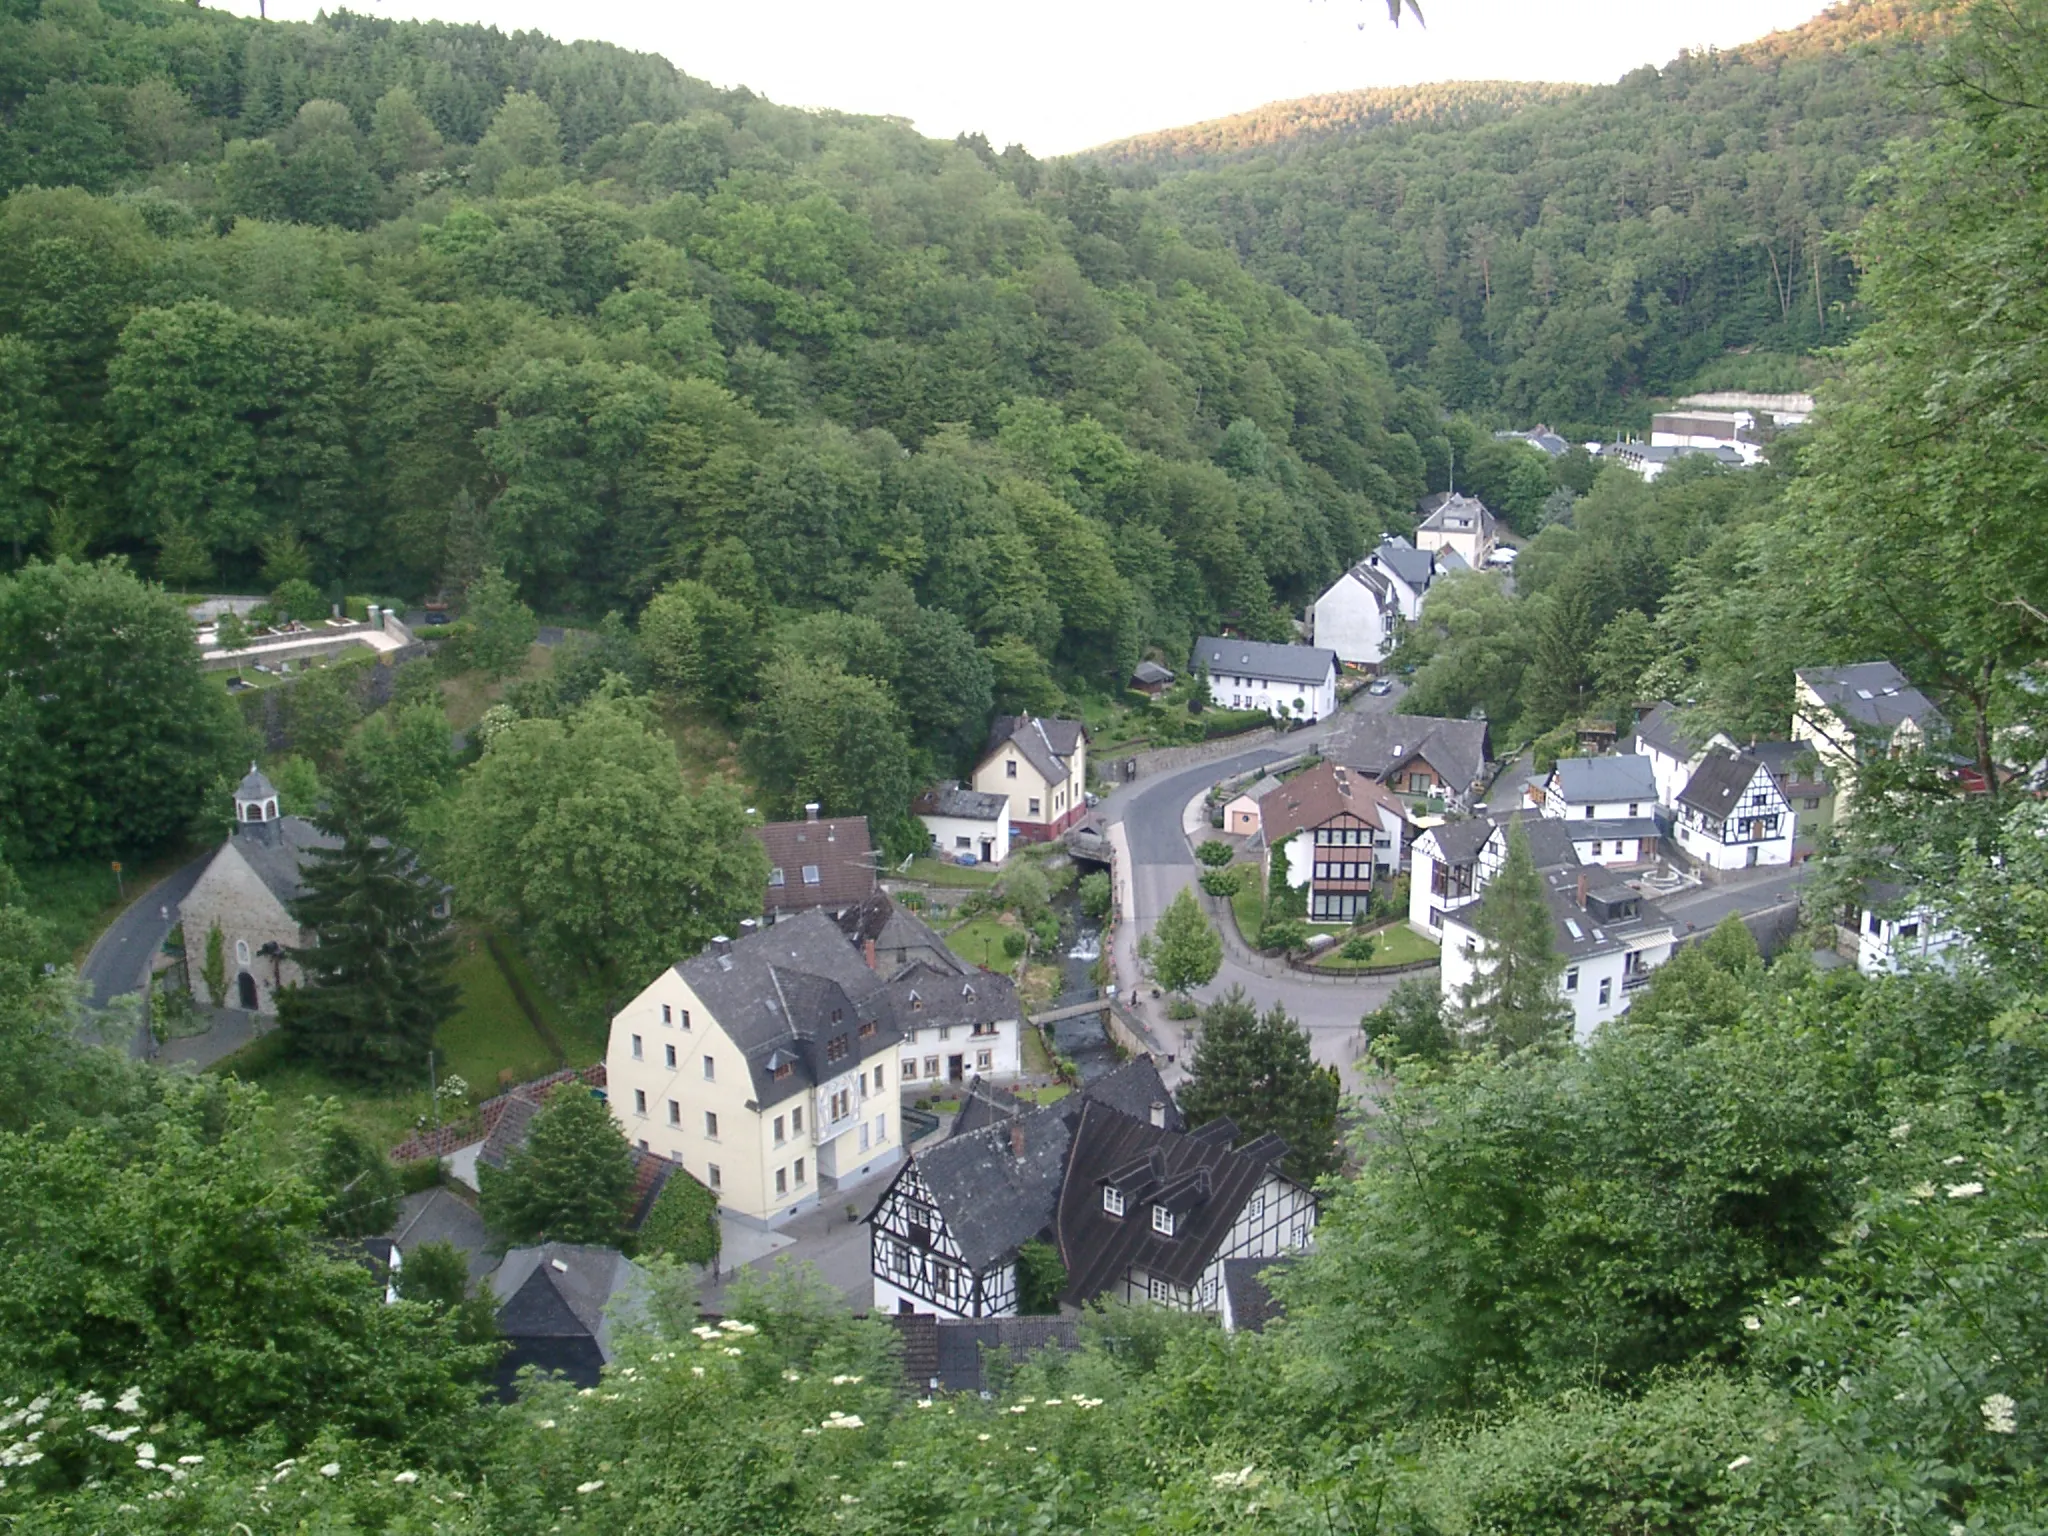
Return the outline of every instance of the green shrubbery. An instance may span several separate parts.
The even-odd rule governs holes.
[[[666,1255],[691,1264],[709,1266],[716,1261],[722,1243],[716,1195],[686,1171],[678,1170],[669,1175],[637,1233],[635,1251],[646,1256]]]

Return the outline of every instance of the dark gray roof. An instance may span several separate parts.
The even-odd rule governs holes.
[[[1197,639],[1194,655],[1195,663],[1213,677],[1220,674],[1244,675],[1258,679],[1315,686],[1327,681],[1338,669],[1337,653],[1327,648],[1287,645],[1224,637],[1206,636]]]
[[[1533,809],[1519,811],[1498,819],[1495,824],[1505,840],[1507,824],[1519,822],[1527,839],[1534,865],[1540,870],[1564,867],[1576,870],[1580,865],[1567,820],[1544,817]]]
[[[1008,795],[979,791],[963,785],[958,781],[943,781],[929,788],[913,802],[912,812],[920,816],[933,815],[994,822],[1001,818],[1008,801]]]
[[[905,1382],[919,1394],[929,1390],[935,1377],[940,1391],[979,1393],[995,1385],[984,1372],[985,1352],[1005,1354],[1013,1365],[1048,1348],[1071,1352],[1079,1348],[1079,1319],[1054,1317],[1014,1317],[978,1320],[941,1319],[928,1313],[890,1316],[901,1341]]]
[[[1085,725],[1078,720],[1026,715],[996,716],[983,757],[1012,742],[1042,777],[1050,783],[1060,782],[1070,775],[1070,759],[1085,736]]]
[[[877,1002],[877,1012],[885,1012],[900,1031],[935,1026],[978,1026],[1019,1020],[1022,1013],[1015,985],[1007,976],[993,972],[943,970],[921,959],[901,967],[886,983]]]
[[[1746,750],[1768,766],[1782,789],[1790,792],[1795,788],[1825,791],[1827,787],[1824,774],[1812,743],[1805,741],[1753,741]]]
[[[479,1163],[495,1168],[504,1168],[512,1153],[525,1145],[532,1121],[542,1107],[539,1101],[515,1094],[506,1100],[478,1154]]]
[[[1175,674],[1160,663],[1149,660],[1138,662],[1132,673],[1132,681],[1142,685],[1155,685],[1173,681]]]
[[[601,1247],[554,1243],[510,1250],[490,1281],[499,1300],[499,1329],[508,1339],[580,1337],[594,1338],[607,1361],[611,1357],[610,1322],[605,1310],[617,1294],[637,1290],[638,1268],[618,1250]]]
[[[329,850],[341,847],[341,840],[322,831],[311,822],[293,815],[262,822],[235,824],[231,842],[263,884],[287,907],[305,892],[304,868],[307,855],[316,850]]]
[[[794,914],[732,943],[722,956],[715,945],[674,968],[747,1058],[759,1104],[775,1103],[837,1074],[901,1038],[875,1003],[885,983],[864,962],[830,915],[816,910]],[[828,1068],[827,1048],[830,1038],[849,1035],[850,1054]],[[877,1035],[864,1040],[857,1035],[861,1023],[876,1022]],[[778,1080],[771,1060],[791,1066],[789,1076]]]
[[[1942,717],[1928,698],[1908,682],[1896,666],[1886,660],[1838,667],[1798,669],[1796,676],[1836,714],[1858,724],[1890,731],[1909,718],[1918,723],[1939,722]]]
[[[1473,863],[1495,830],[1497,823],[1484,817],[1444,822],[1420,835],[1432,837],[1445,863],[1460,865]]]
[[[839,913],[836,919],[842,931],[858,952],[870,941],[875,945],[878,971],[888,972],[899,958],[914,952],[922,959],[964,975],[976,969],[954,955],[937,932],[915,914],[897,904],[886,891],[878,891],[864,901]]]
[[[1235,1126],[1220,1120],[1186,1134],[1162,1129],[1086,1098],[1073,1131],[1055,1225],[1057,1242],[1069,1277],[1063,1299],[1076,1305],[1094,1298],[1134,1265],[1180,1286],[1193,1285],[1228,1234],[1245,1203],[1286,1154],[1286,1143],[1270,1133],[1234,1150]],[[1174,1236],[1155,1233],[1147,1206],[1166,1204],[1178,1217]],[[1125,1215],[1118,1217],[1103,1211],[1103,1184],[1114,1183],[1125,1193]]]
[[[865,815],[760,824],[752,829],[767,853],[771,870],[764,903],[766,912],[777,913],[823,907],[836,911],[863,899],[877,890],[878,878]]]
[[[1479,499],[1459,493],[1440,493],[1424,500],[1425,517],[1419,529],[1440,532],[1476,531],[1483,534],[1491,532],[1495,525],[1495,518]]]
[[[1083,1086],[1080,1096],[1109,1106],[1140,1120],[1148,1121],[1153,1104],[1164,1104],[1166,1129],[1177,1131],[1185,1130],[1185,1119],[1150,1054],[1140,1054],[1121,1066]]]
[[[1348,733],[1328,747],[1327,754],[1369,778],[1383,779],[1408,760],[1418,755],[1458,793],[1467,793],[1484,772],[1490,746],[1487,721],[1394,714],[1376,714],[1359,717]]]
[[[1656,930],[1672,928],[1671,921],[1658,906],[1594,866],[1577,866],[1547,870],[1544,875],[1546,902],[1552,915],[1554,936],[1558,951],[1568,962],[1627,949],[1632,941]],[[1605,895],[1618,902],[1632,903],[1634,910],[1629,916],[1601,917],[1581,906],[1577,896],[1582,879],[1589,895]]]
[[[1436,573],[1436,563],[1432,553],[1419,550],[1403,538],[1387,537],[1372,553],[1370,558],[1377,561],[1410,588],[1418,592],[1427,588]]]
[[[1290,1257],[1276,1258],[1242,1258],[1225,1260],[1223,1266],[1223,1284],[1229,1303],[1230,1321],[1235,1331],[1261,1333],[1268,1322],[1284,1314],[1284,1308],[1271,1293],[1262,1277],[1267,1271],[1285,1267],[1295,1261]]]
[[[1454,571],[1466,571],[1472,568],[1458,550],[1447,548],[1434,552],[1442,574],[1447,574]]]
[[[1678,796],[1679,803],[1717,819],[1723,819],[1738,806],[1759,771],[1768,772],[1766,765],[1758,758],[1742,753],[1716,750],[1707,753]]]
[[[259,769],[256,763],[252,762],[248,773],[236,788],[235,799],[246,801],[261,801],[277,795],[275,787]]]
[[[388,1236],[402,1254],[428,1243],[445,1242],[464,1254],[468,1262],[468,1280],[472,1288],[496,1266],[483,1220],[477,1210],[443,1185],[404,1197],[399,1204],[397,1218]]]
[[[1566,829],[1573,843],[1610,839],[1651,839],[1666,836],[1666,829],[1654,817],[1644,816],[1635,818],[1559,819],[1554,823]]]
[[[1668,701],[1660,701],[1638,722],[1634,734],[1637,739],[1665,754],[1682,761],[1688,761],[1699,751],[1699,746],[1682,727],[1679,707]]]
[[[1655,803],[1656,785],[1654,773],[1646,756],[1627,754],[1589,758],[1563,758],[1558,760],[1553,771],[1553,779],[1567,803],[1638,801]]]
[[[951,1137],[916,1153],[912,1165],[940,1214],[946,1230],[972,1271],[984,1273],[1051,1226],[1066,1164],[1070,1133],[1066,1119],[1053,1107],[1033,1109],[994,1120],[983,1128]],[[1024,1130],[1024,1157],[1013,1155],[1011,1127]]]

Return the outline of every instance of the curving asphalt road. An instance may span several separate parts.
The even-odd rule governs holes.
[[[1187,802],[1220,779],[1295,756],[1325,741],[1357,714],[1392,711],[1398,691],[1378,698],[1362,692],[1337,716],[1270,744],[1119,788],[1102,803],[1108,821],[1121,823],[1130,861],[1130,920],[1122,925],[1114,955],[1120,992],[1126,997],[1139,995],[1135,943],[1150,929],[1181,889],[1195,884],[1198,868],[1182,824]],[[1241,964],[1227,952],[1216,979],[1194,995],[1202,1003],[1239,984],[1262,1009],[1280,1002],[1308,1031],[1318,1061],[1337,1067],[1347,1092],[1358,1093],[1366,1086],[1358,1068],[1361,1047],[1360,1018],[1381,1006],[1398,980],[1392,977],[1339,985],[1293,976],[1265,976]],[[1146,988],[1139,1008],[1149,1025],[1177,1056],[1185,1048],[1185,1026],[1165,1018],[1164,1005],[1151,1002]]]
[[[152,960],[177,920],[178,905],[191,890],[213,856],[209,850],[138,896],[97,939],[80,969],[80,977],[89,989],[88,1000],[94,1010],[106,1010],[116,999],[142,991]],[[139,1057],[147,1054],[148,1034],[138,1025],[127,1045],[131,1054]]]

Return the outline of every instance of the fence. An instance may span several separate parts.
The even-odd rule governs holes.
[[[471,1115],[443,1126],[422,1130],[390,1150],[392,1161],[402,1163],[430,1156],[441,1157],[489,1136],[509,1103],[516,1099],[538,1104],[544,1100],[549,1090],[573,1079],[593,1088],[604,1088],[608,1079],[604,1062],[582,1069],[565,1069],[511,1088],[479,1105]]]

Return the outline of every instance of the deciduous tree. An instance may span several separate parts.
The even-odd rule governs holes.
[[[481,1166],[481,1209],[486,1225],[497,1240],[508,1245],[559,1241],[617,1247],[626,1242],[636,1167],[627,1140],[608,1107],[578,1082],[559,1087],[531,1121],[525,1144],[511,1153],[502,1169]]]
[[[1152,930],[1140,942],[1140,957],[1147,965],[1155,982],[1170,993],[1182,994],[1213,979],[1221,964],[1223,948],[1221,936],[1206,918],[1191,889],[1184,887],[1175,897]]]

